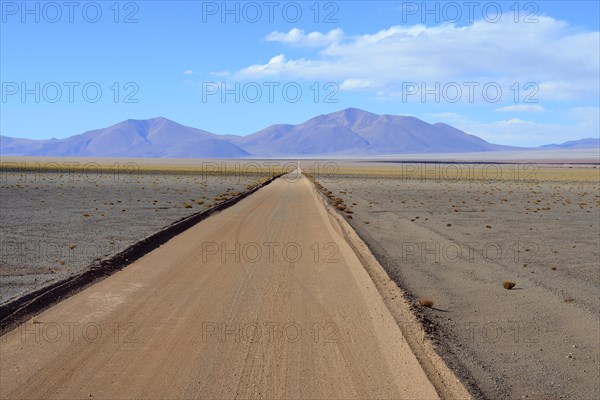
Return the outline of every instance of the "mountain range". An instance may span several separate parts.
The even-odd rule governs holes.
[[[596,148],[600,147],[600,138],[585,138],[580,140],[568,141],[561,144],[553,144],[545,145],[538,147],[541,149],[568,149],[591,148]]]
[[[145,120],[127,120],[106,128],[94,130],[62,139],[36,140],[0,136],[0,154],[4,156],[58,156],[81,157],[206,158],[279,157],[304,156],[369,156],[397,154],[448,153],[519,150],[523,148],[493,144],[443,123],[430,124],[414,117],[394,115],[379,115],[353,108],[315,117],[298,125],[280,124],[271,126],[247,136],[221,135],[182,125],[162,117]],[[561,144],[553,144],[539,147],[545,149],[600,147],[599,139],[584,139]]]

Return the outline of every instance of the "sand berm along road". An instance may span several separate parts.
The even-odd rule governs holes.
[[[10,398],[378,398],[433,399],[439,396],[415,357],[365,269],[332,222],[330,214],[309,181],[297,172],[281,178],[231,207],[196,225],[117,273],[46,310],[1,338],[0,357],[0,398]]]

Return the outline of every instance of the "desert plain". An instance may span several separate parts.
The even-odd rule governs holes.
[[[2,215],[0,271],[0,304],[89,268],[94,263],[111,256],[164,227],[194,213],[202,211],[241,193],[289,167],[282,162],[261,163],[214,160],[189,161],[171,160],[165,163],[159,160],[119,159],[80,159],[3,157],[1,165],[0,211]]]
[[[527,162],[521,164],[465,162],[446,163],[406,161],[402,163],[388,162],[340,162],[326,171],[314,169],[312,178],[321,186],[321,190],[367,244],[389,275],[408,297],[428,336],[435,342],[438,352],[478,398],[594,398],[600,395],[599,321],[600,295],[600,171],[597,164],[566,164]],[[516,284],[510,291],[503,287],[504,281]],[[421,335],[422,331],[405,334]]]
[[[386,160],[301,160],[303,173],[312,181],[311,190],[329,202],[330,209],[346,220],[369,248],[421,325],[412,324],[412,317],[394,314],[395,322],[416,354],[421,343],[431,343],[474,398],[595,398],[600,396],[599,313],[600,269],[600,172],[597,162],[483,162],[471,161],[443,162]],[[197,161],[120,161],[120,166],[134,165],[86,178],[86,171],[23,168],[19,158],[3,169],[1,199],[2,225],[1,288],[2,302],[7,302],[44,285],[80,271],[173,222],[232,197],[277,174],[292,171],[297,161],[241,161],[242,165],[258,162],[263,168],[220,167],[220,160],[200,167]],[[286,185],[269,190],[279,203],[299,206]],[[390,334],[389,327],[377,336],[377,349],[385,348],[384,339],[399,340],[397,334]],[[383,304],[392,309],[397,298],[378,288]],[[270,222],[277,221],[277,212],[264,210]],[[298,222],[311,208],[291,214]],[[330,308],[337,298],[321,292]],[[248,224],[260,225],[261,221],[248,215]],[[258,301],[248,293],[242,295],[247,302]],[[261,394],[248,389],[242,392],[259,398]],[[331,270],[318,269],[325,280]],[[356,342],[369,347],[368,337]],[[349,395],[360,397],[363,393],[349,391]],[[334,291],[342,296],[343,286]]]

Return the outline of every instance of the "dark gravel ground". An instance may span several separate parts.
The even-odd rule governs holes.
[[[537,180],[515,181],[480,180],[471,182],[427,179],[386,178],[361,175],[330,175],[320,181],[333,198],[342,199],[350,213],[342,211],[388,272],[414,303],[445,360],[471,388],[476,397],[495,398],[557,398],[590,399],[600,397],[600,325],[599,321],[600,301],[600,194],[598,181],[554,181],[550,173]],[[433,300],[433,308],[418,306],[419,299]],[[503,288],[503,281],[512,281],[517,284],[511,291]]]
[[[114,255],[139,240],[180,219],[209,207],[247,189],[248,185],[255,184],[261,177],[254,175],[222,175],[154,173],[124,174],[107,174],[91,177],[79,174],[48,173],[36,171],[35,173],[22,172],[3,173],[0,191],[1,236],[0,275],[0,304],[89,267],[93,261]]]

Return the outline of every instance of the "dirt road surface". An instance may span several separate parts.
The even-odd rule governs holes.
[[[232,207],[198,224],[119,272],[52,307],[2,337],[0,351],[0,398],[13,398],[357,398],[432,399],[438,397],[366,271],[332,222],[330,215],[306,178],[279,179]]]

